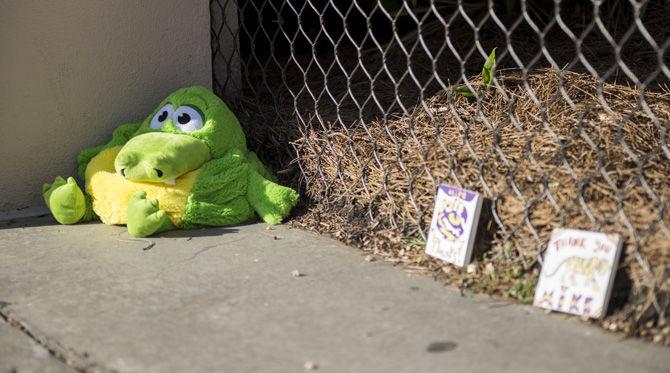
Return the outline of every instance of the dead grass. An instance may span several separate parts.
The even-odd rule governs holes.
[[[297,222],[302,226],[334,234],[337,238],[413,270],[430,273],[450,284],[526,302],[531,299],[539,267],[538,260],[552,230],[560,226],[622,233],[627,239],[614,297],[614,311],[602,322],[602,326],[670,345],[670,332],[665,321],[670,314],[670,152],[667,132],[670,127],[670,93],[645,93],[646,106],[639,106],[640,91],[625,86],[609,84],[601,86],[588,75],[539,69],[525,79],[516,71],[499,72],[496,87],[483,94],[479,101],[440,92],[409,112],[351,126],[335,125],[317,117],[304,125],[305,132],[293,142],[306,187],[305,194],[312,202],[307,213]],[[484,244],[488,249],[472,274],[447,266],[424,255],[422,233],[429,222],[436,186],[440,181],[479,191],[491,200],[491,239]]]

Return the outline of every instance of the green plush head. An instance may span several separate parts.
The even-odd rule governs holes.
[[[186,173],[200,167],[209,160],[219,158],[231,150],[246,151],[246,140],[238,120],[225,104],[216,95],[202,87],[196,86],[178,90],[163,100],[120,151],[115,161],[115,170],[129,180],[147,182],[169,182]]]

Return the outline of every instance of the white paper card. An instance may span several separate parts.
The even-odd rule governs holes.
[[[568,313],[595,318],[601,318],[605,315],[618,262],[622,244],[620,235],[569,229],[556,229],[552,234],[549,244],[544,256],[544,262],[535,292],[534,301],[535,306]]]
[[[462,267],[471,261],[474,242],[483,198],[478,193],[446,185],[440,185],[437,193],[434,212],[430,228],[425,252],[429,255]]]

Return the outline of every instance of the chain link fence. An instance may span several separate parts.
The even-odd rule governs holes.
[[[377,0],[211,0],[214,89],[234,108],[247,132],[250,145],[288,183],[300,188],[304,204],[295,224],[329,233],[378,257],[403,264],[407,269],[430,273],[454,286],[530,301],[549,235],[556,226],[622,233],[626,237],[625,251],[615,285],[612,311],[601,325],[670,345],[670,330],[666,322],[670,309],[670,101],[668,60],[670,1],[607,0],[603,1],[537,0]],[[488,199],[485,209],[487,222],[479,243],[483,251],[475,267],[463,272],[426,257],[422,252],[437,185],[444,182],[480,192]],[[494,49],[497,60],[492,80],[482,73],[483,64]]]

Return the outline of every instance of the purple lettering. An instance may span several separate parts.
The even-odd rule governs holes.
[[[573,294],[572,297],[570,305],[569,312],[574,313],[579,313],[578,303],[580,300],[582,296],[583,295]]]
[[[591,313],[591,307],[593,299],[592,297],[586,297],[584,301],[583,314],[588,315]]]

